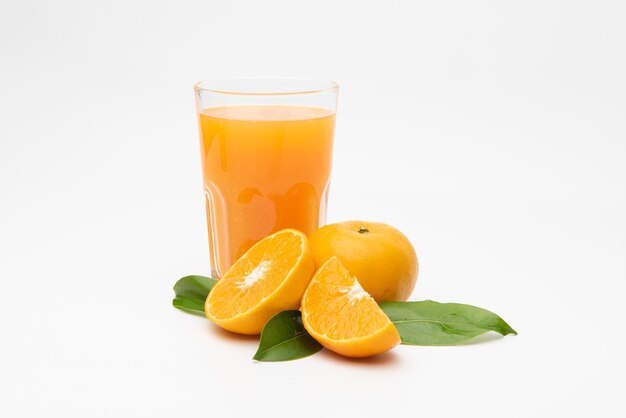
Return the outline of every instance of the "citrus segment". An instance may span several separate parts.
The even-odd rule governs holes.
[[[205,313],[207,318],[223,328],[233,332],[252,335],[259,334],[267,321],[278,312],[299,307],[301,298],[314,272],[314,264],[305,235],[298,230],[286,229],[269,236],[258,242],[233,264],[213,288],[205,301]]]
[[[325,347],[340,354],[351,357],[366,357],[388,351],[400,342],[400,337],[394,326],[375,301],[361,286],[357,278],[350,273],[336,257],[332,258],[319,268],[306,290],[302,300],[302,313],[303,323],[308,332]]]

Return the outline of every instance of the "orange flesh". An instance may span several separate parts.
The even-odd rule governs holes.
[[[219,286],[215,286],[210,294],[210,309],[213,316],[225,319],[244,313],[258,305],[262,300],[273,294],[282,283],[304,252],[304,245],[302,237],[288,232],[282,232],[260,243],[234,264],[230,270],[220,279]]]
[[[305,295],[307,321],[316,332],[334,340],[342,340],[362,337],[370,335],[388,325],[390,321],[378,306],[372,297],[360,291],[357,279],[335,258],[324,265],[318,272],[309,286]]]
[[[221,275],[257,241],[278,230],[292,227],[309,235],[324,222],[324,213],[331,168],[331,158],[335,115],[327,109],[293,106],[230,106],[204,109],[199,115],[203,176],[205,189],[211,258],[214,274]]]

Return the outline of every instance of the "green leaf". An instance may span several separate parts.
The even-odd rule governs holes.
[[[308,334],[303,325],[300,311],[294,310],[287,310],[279,313],[270,319],[265,326],[261,334],[259,347],[253,358],[259,361],[269,362],[293,360],[309,356],[321,350],[322,346]]]
[[[431,346],[442,345],[453,345],[462,343],[486,332],[493,331],[502,335],[517,334],[501,317],[487,310],[469,305],[454,303],[440,303],[427,300],[416,302],[383,302],[380,306],[396,327],[401,336],[402,344]]]
[[[204,315],[204,305],[206,298],[213,287],[217,282],[217,280],[207,277],[195,275],[191,275],[179,279],[174,286],[175,297],[172,302],[173,306],[177,308],[193,314]]]

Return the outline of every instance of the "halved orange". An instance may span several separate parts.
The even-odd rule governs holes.
[[[260,334],[267,321],[276,314],[284,310],[299,308],[302,295],[315,271],[314,262],[311,255],[306,236],[302,232],[292,229],[286,229],[275,233],[259,241],[234,263],[212,289],[205,303],[205,313],[208,319],[223,328],[236,333],[252,335]]]
[[[376,302],[361,286],[358,281],[336,257],[332,257],[318,269],[305,292],[302,301],[302,318],[305,329],[323,346],[337,353],[350,357],[367,357],[387,351],[400,343],[400,336],[394,325],[379,307]]]

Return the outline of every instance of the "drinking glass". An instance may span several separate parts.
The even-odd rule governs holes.
[[[274,232],[286,228],[293,228],[309,234],[325,223],[331,167],[338,85],[334,82],[297,79],[259,78],[199,82],[194,86],[199,124],[202,167],[212,275],[217,279],[257,241]]]

